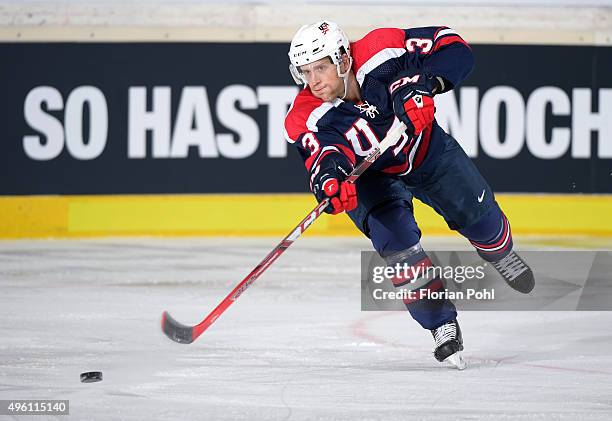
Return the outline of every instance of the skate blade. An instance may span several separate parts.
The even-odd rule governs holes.
[[[456,352],[456,353],[449,356],[445,361],[449,363],[455,367],[459,370],[464,370],[467,366],[467,364],[460,353],[461,352]]]

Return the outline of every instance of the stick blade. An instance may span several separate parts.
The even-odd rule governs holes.
[[[184,325],[180,323],[173,319],[167,311],[164,311],[161,322],[163,331],[167,337],[175,342],[185,344],[191,344],[194,340],[194,327]]]

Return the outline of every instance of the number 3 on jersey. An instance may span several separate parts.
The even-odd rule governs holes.
[[[314,156],[319,151],[320,147],[319,141],[318,141],[315,136],[313,132],[307,132],[302,138],[301,142],[304,148],[310,151],[311,156]]]
[[[433,45],[432,39],[416,38],[411,38],[406,41],[406,48],[408,52],[415,52],[416,48],[420,48],[420,54],[424,54],[428,53],[431,49]]]

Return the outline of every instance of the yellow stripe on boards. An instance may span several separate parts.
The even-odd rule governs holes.
[[[96,196],[0,196],[0,238],[29,238],[154,235],[173,236],[283,236],[313,209],[316,203],[310,194],[240,194],[220,195],[120,195]],[[508,217],[514,234],[612,236],[612,195],[584,195],[498,194],[497,199]],[[322,215],[308,230],[307,235],[361,235],[346,215]],[[415,200],[415,213],[419,226],[425,235],[449,235],[450,231],[441,217],[428,207]]]
[[[74,198],[69,208],[70,212],[68,229],[71,234],[101,235],[105,232],[111,232],[120,235],[163,234],[178,235],[274,235],[282,231],[287,231],[301,219],[316,202],[307,195],[165,195],[163,196],[119,196]],[[319,221],[318,226],[311,229],[321,233],[327,230],[327,224],[323,221]]]

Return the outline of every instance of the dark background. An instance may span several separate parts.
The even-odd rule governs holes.
[[[260,146],[256,153],[246,159],[200,158],[194,148],[187,159],[127,159],[128,89],[133,86],[146,86],[150,98],[154,86],[172,87],[172,122],[177,110],[181,90],[185,86],[206,85],[216,133],[230,131],[218,122],[214,113],[216,97],[220,90],[231,84],[247,85],[254,89],[258,86],[292,86],[293,82],[287,70],[287,43],[0,43],[3,62],[0,66],[2,135],[0,143],[0,195],[69,194],[294,192],[308,191],[305,173],[296,151],[289,147],[287,159],[266,157],[267,138],[267,106],[245,111],[257,120],[261,132]],[[480,97],[491,87],[505,85],[516,87],[525,100],[534,89],[543,86],[555,86],[564,90],[570,99],[572,88],[583,87],[592,88],[594,104],[599,88],[612,87],[612,47],[590,47],[494,45],[473,45],[477,68],[462,85],[478,87]],[[89,84],[98,87],[105,95],[109,113],[108,141],[104,151],[97,159],[81,161],[71,157],[65,149],[60,156],[50,161],[36,161],[28,158],[23,149],[22,136],[36,134],[25,122],[23,111],[25,97],[33,87],[50,85],[61,92],[65,103],[68,94],[76,87]],[[525,146],[517,158],[502,160],[490,158],[481,151],[474,161],[497,192],[612,193],[612,159],[597,159],[597,147],[593,143],[591,159],[572,159],[569,151],[560,159],[544,160],[533,157]],[[547,122],[548,138],[553,125],[571,127],[571,116],[552,116],[548,113]],[[504,117],[499,132],[504,133]],[[62,111],[51,113],[59,117],[63,115]]]

